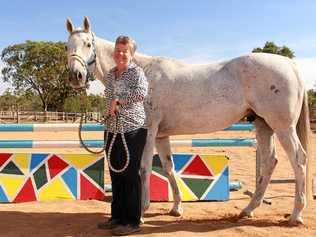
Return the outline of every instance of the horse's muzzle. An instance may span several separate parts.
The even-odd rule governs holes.
[[[81,89],[85,87],[86,86],[85,77],[81,72],[77,71],[70,70],[69,73],[68,81],[71,87],[75,89]]]

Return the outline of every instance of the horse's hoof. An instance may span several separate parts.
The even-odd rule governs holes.
[[[300,217],[296,219],[294,219],[290,218],[288,222],[290,226],[300,226],[304,225],[304,222],[302,218]]]
[[[148,210],[150,205],[148,204],[149,205],[144,205],[143,209],[145,213],[147,210]]]
[[[179,217],[182,216],[183,212],[184,211],[180,211],[172,209],[169,213],[171,216]]]
[[[254,216],[253,212],[248,213],[244,211],[243,211],[239,214],[238,218],[240,219],[245,218],[250,218],[254,217]]]

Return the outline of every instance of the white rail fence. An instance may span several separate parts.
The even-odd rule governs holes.
[[[9,123],[32,122],[41,122],[45,121],[54,122],[75,122],[79,120],[82,113],[78,112],[64,112],[46,111],[48,112],[40,111],[0,111],[0,123]],[[98,112],[87,112],[87,118],[92,121],[100,121],[102,118],[102,114]]]

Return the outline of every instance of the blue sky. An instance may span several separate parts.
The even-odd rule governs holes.
[[[0,42],[0,50],[9,45],[21,43],[27,40],[66,41],[68,34],[65,28],[65,20],[69,16],[77,27],[82,24],[83,16],[88,16],[91,22],[92,29],[98,36],[113,41],[119,34],[128,34],[135,38],[138,44],[139,51],[148,55],[157,55],[175,58],[194,63],[204,63],[232,58],[248,53],[255,47],[262,47],[266,41],[274,41],[278,46],[286,45],[294,51],[303,76],[310,88],[313,84],[316,67],[316,0],[225,0],[219,1],[205,0],[185,1],[181,0],[139,1],[122,0],[92,1],[73,0],[37,1],[11,0],[1,2],[0,27],[1,31]],[[5,83],[0,82],[0,94],[6,87]],[[91,87],[93,91],[97,87]]]

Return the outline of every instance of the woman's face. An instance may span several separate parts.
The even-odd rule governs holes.
[[[128,66],[132,58],[132,56],[128,44],[124,44],[118,43],[115,47],[113,57],[118,70],[126,69]]]

